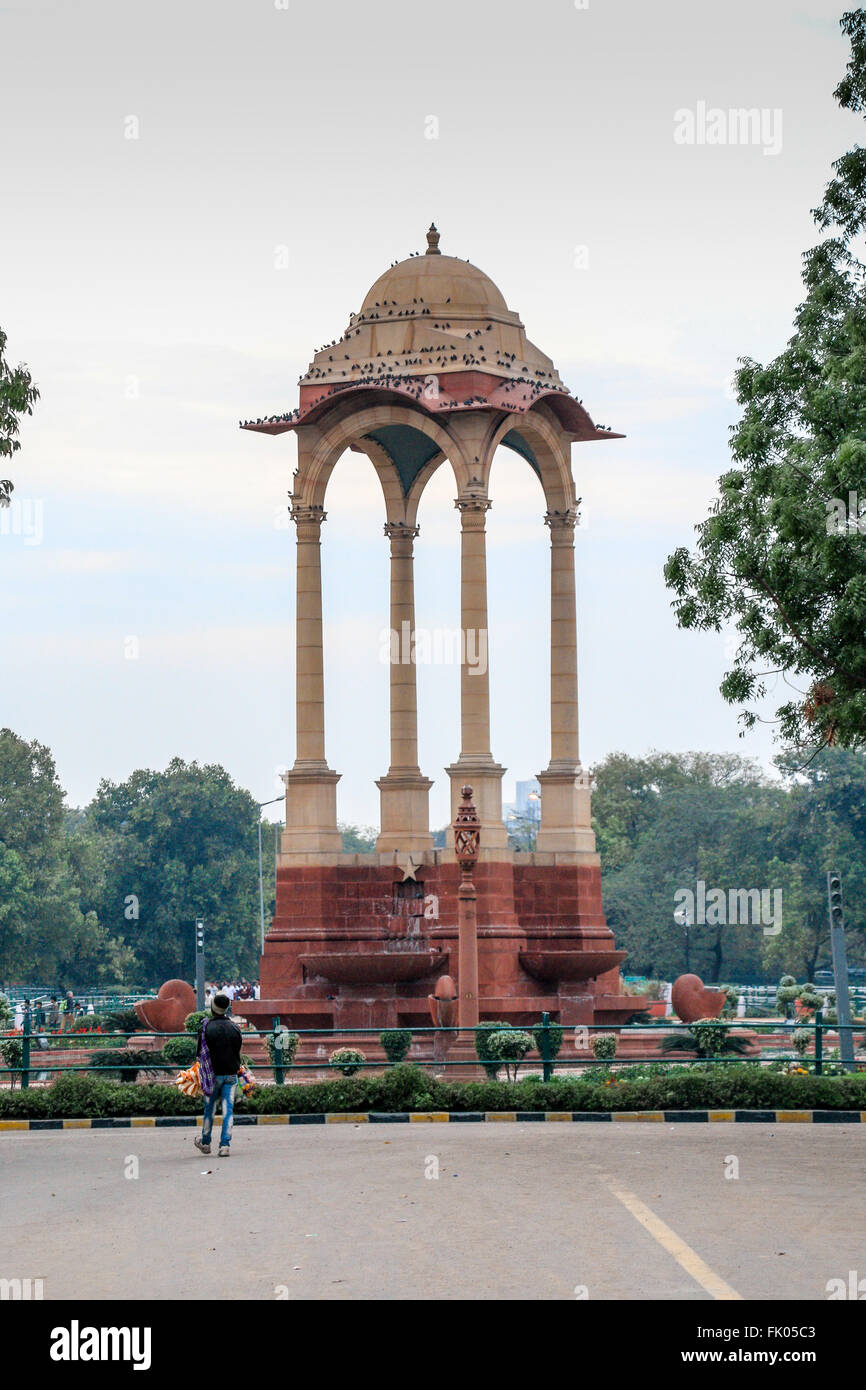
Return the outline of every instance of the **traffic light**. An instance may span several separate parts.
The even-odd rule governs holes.
[[[830,914],[831,926],[843,926],[843,908],[841,880],[839,875],[831,872],[827,875],[829,910]]]
[[[201,919],[195,922],[195,979],[196,1007],[200,1010],[204,1008],[205,989],[204,968],[204,923]]]

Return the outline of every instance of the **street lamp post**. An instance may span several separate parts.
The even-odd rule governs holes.
[[[261,811],[264,807],[281,802],[284,798],[280,796],[268,801],[258,804],[258,862],[260,909],[260,938],[261,954],[264,954],[265,928],[264,896],[263,881],[262,825],[261,818]],[[275,893],[276,891],[276,839],[275,841]]]

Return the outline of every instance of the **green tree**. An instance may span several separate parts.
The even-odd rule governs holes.
[[[28,742],[7,728],[0,731],[0,953],[0,977],[76,986],[104,977],[105,973],[129,965],[129,957],[113,943],[94,912],[82,909],[81,888],[64,832],[63,794],[50,750],[36,741]]]
[[[773,974],[783,971],[811,981],[818,967],[830,964],[826,874],[830,869],[839,871],[844,884],[849,961],[856,965],[866,960],[866,756],[837,748],[823,752],[801,771],[795,754],[782,755],[776,762],[787,784],[785,815],[779,821],[776,842],[777,859],[770,872],[783,891],[783,929],[778,936],[764,938],[764,960]]]
[[[32,414],[33,405],[39,397],[39,389],[34,386],[29,370],[22,364],[13,369],[6,360],[5,353],[7,334],[0,328],[0,467],[4,458],[9,458],[20,449],[20,442],[17,437],[21,418],[24,414]],[[0,507],[8,507],[14,484],[10,479],[0,479]]]
[[[670,979],[686,970],[685,932],[672,918],[678,890],[695,891],[699,878],[710,888],[769,887],[768,866],[772,860],[775,819],[785,798],[783,789],[771,787],[753,762],[730,755],[657,753],[641,760],[615,754],[594,768],[594,822],[602,860],[604,903],[618,945],[629,951],[628,969]],[[716,983],[726,974],[754,974],[762,969],[760,926],[711,921],[691,924],[689,935],[689,968]]]
[[[717,630],[731,621],[740,637],[734,660],[720,687],[724,700],[740,706],[745,729],[754,726],[771,676],[790,676],[794,691],[775,711],[781,738],[791,745],[814,749],[833,743],[856,749],[866,744],[866,267],[852,248],[866,225],[866,150],[857,146],[834,163],[835,175],[814,215],[820,229],[834,233],[804,255],[805,298],[797,311],[794,332],[785,350],[766,366],[744,358],[736,375],[737,398],[744,414],[732,431],[733,468],[720,479],[718,498],[709,517],[698,526],[695,552],[680,547],[668,560],[664,572],[680,627]],[[841,106],[862,115],[866,109],[866,10],[846,12],[840,23],[851,42],[851,60],[835,95]]]
[[[342,838],[342,849],[344,853],[369,854],[374,852],[378,833],[374,827],[360,827],[352,824],[340,823],[338,827]]]
[[[115,935],[125,934],[151,982],[190,972],[190,953],[195,920],[202,917],[207,923],[207,970],[216,976],[249,975],[256,971],[259,912],[257,854],[258,807],[249,792],[237,787],[223,767],[173,760],[164,771],[137,770],[123,783],[102,782],[85,816],[88,833],[111,838],[104,876],[89,904]],[[264,836],[267,901],[272,905],[272,836]]]

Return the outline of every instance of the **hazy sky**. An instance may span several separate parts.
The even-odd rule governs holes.
[[[800,254],[818,238],[808,212],[819,200],[833,159],[861,137],[861,122],[832,101],[847,58],[835,3],[733,0],[722,6],[686,0],[535,0],[364,1],[167,0],[2,0],[0,315],[12,361],[27,360],[43,394],[13,465],[17,510],[0,518],[2,725],[52,746],[71,803],[85,803],[99,782],[180,756],[221,763],[261,800],[279,793],[278,771],[294,760],[294,536],[284,513],[295,442],[238,433],[238,419],[290,409],[314,347],[338,335],[389,262],[422,248],[431,218],[440,226],[443,250],[482,266],[595,419],[629,438],[573,448],[585,524],[577,541],[582,759],[591,763],[613,750],[709,748],[772,756],[769,730],[739,740],[736,713],[717,696],[726,639],[678,633],[660,571],[670,549],[689,540],[728,461],[727,432],[737,412],[728,386],[738,355],[765,359],[784,346],[800,294]],[[328,760],[340,773],[340,817],[372,825],[379,816],[374,779],[387,769],[387,671],[378,654],[388,615],[388,564],[380,489],[368,460],[347,453],[331,477],[324,540]],[[506,765],[505,794],[548,762],[548,543],[540,485],[527,464],[505,451],[494,465],[489,533],[493,754]],[[459,622],[459,524],[450,469],[441,468],[423,498],[416,566],[418,625],[452,628]],[[457,667],[419,668],[421,768],[433,778],[432,823],[448,817],[445,766],[459,751]],[[699,113],[704,108],[761,108],[772,143],[677,143],[678,112]]]

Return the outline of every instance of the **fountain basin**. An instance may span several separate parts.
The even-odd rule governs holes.
[[[519,957],[521,966],[534,978],[544,981],[555,981],[559,980],[582,981],[589,980],[617,967],[626,956],[627,952],[616,950],[589,951],[561,949],[522,951]]]
[[[444,952],[416,951],[397,952],[370,952],[301,954],[300,961],[307,974],[319,976],[333,983],[362,984],[379,984],[418,981],[448,966],[448,954]]]

